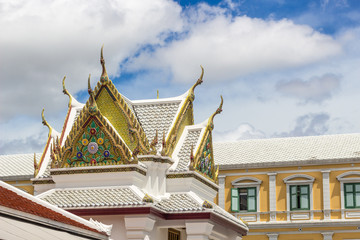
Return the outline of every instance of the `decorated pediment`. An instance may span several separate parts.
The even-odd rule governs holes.
[[[76,120],[65,142],[64,146],[60,147],[58,143],[51,147],[52,168],[80,167],[85,166],[95,166],[112,165],[133,163],[137,163],[136,156],[132,156],[132,152],[121,137],[117,132],[109,121],[102,115],[97,106],[94,96],[94,94],[90,86],[90,76],[89,79],[89,92],[90,96],[85,106]]]
[[[221,102],[219,107],[212,115],[208,120],[208,122],[201,140],[201,142],[194,156],[190,156],[192,162],[191,164],[193,169],[208,178],[215,182],[217,181],[219,168],[215,169],[215,165],[213,153],[212,135],[212,131],[214,127],[213,121],[214,117],[222,111],[223,99],[221,95]]]

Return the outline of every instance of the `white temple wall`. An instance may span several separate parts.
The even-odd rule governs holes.
[[[56,184],[56,188],[66,188],[87,187],[91,187],[114,186],[127,186],[134,185],[140,188],[144,188],[145,176],[137,172],[132,171],[130,172],[114,172],[96,173],[76,174],[52,175],[53,179]]]

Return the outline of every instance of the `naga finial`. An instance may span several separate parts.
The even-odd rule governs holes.
[[[45,119],[44,114],[44,109],[43,107],[41,115],[42,117],[42,123],[43,125],[48,127],[50,132],[48,133],[51,134],[52,128],[51,127]]]
[[[105,66],[105,61],[103,55],[103,49],[104,45],[102,45],[101,49],[101,53],[100,62],[102,66],[102,73],[100,79],[100,80],[102,84],[106,84],[109,80],[109,79]]]
[[[221,102],[219,106],[215,112],[213,113],[209,119],[208,125],[211,129],[211,131],[214,127],[213,120],[216,115],[221,113],[222,111],[223,102],[223,98],[221,94],[220,98],[221,96]]]
[[[194,89],[203,82],[204,68],[200,65],[202,71],[200,76],[198,80],[196,82],[191,88],[189,93],[191,101],[193,101],[195,98]]]
[[[65,82],[66,76],[64,76],[62,81],[63,91],[64,94],[69,96],[69,107],[71,106],[72,98],[71,94],[69,93],[65,86]]]
[[[90,114],[94,114],[96,113],[98,109],[97,110],[97,105],[95,99],[93,91],[90,84],[90,80],[91,74],[89,74],[88,81],[88,92],[90,96],[89,103],[90,107],[89,105],[89,110]]]

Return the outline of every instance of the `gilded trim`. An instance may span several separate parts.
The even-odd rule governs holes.
[[[170,165],[174,163],[174,162],[171,158],[162,156],[152,155],[142,155],[144,156],[139,156],[138,159],[139,161],[144,162],[152,162],[165,163],[170,164]]]
[[[33,180],[32,183],[33,185],[40,184],[54,184],[56,183],[52,180],[46,179],[42,180],[38,179],[40,180]]]
[[[52,171],[51,170],[50,175],[63,175],[78,174],[97,173],[119,172],[137,172],[145,176],[146,176],[146,171],[143,170],[137,167],[124,167],[104,168],[98,168],[94,167],[96,168],[82,169],[74,169],[76,168],[71,169]]]
[[[196,87],[196,86],[200,85],[203,81],[204,70],[202,66],[200,66],[202,71],[200,76],[196,83],[189,89],[188,94],[182,106],[178,115],[175,120],[175,122],[168,135],[166,141],[166,149],[162,151],[168,156],[172,156],[171,155],[176,145],[177,141],[177,139],[181,137],[182,132],[179,131],[179,129],[185,119],[188,110],[191,111],[191,125],[195,124],[194,123],[193,116],[193,110],[192,108],[195,97],[194,91]]]

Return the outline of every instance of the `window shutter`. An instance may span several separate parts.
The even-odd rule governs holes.
[[[236,188],[231,188],[231,211],[236,212],[240,211],[239,210],[239,196],[238,189]]]
[[[248,197],[247,199],[248,209],[249,213],[250,211],[252,212],[256,211],[256,188],[248,188]]]

